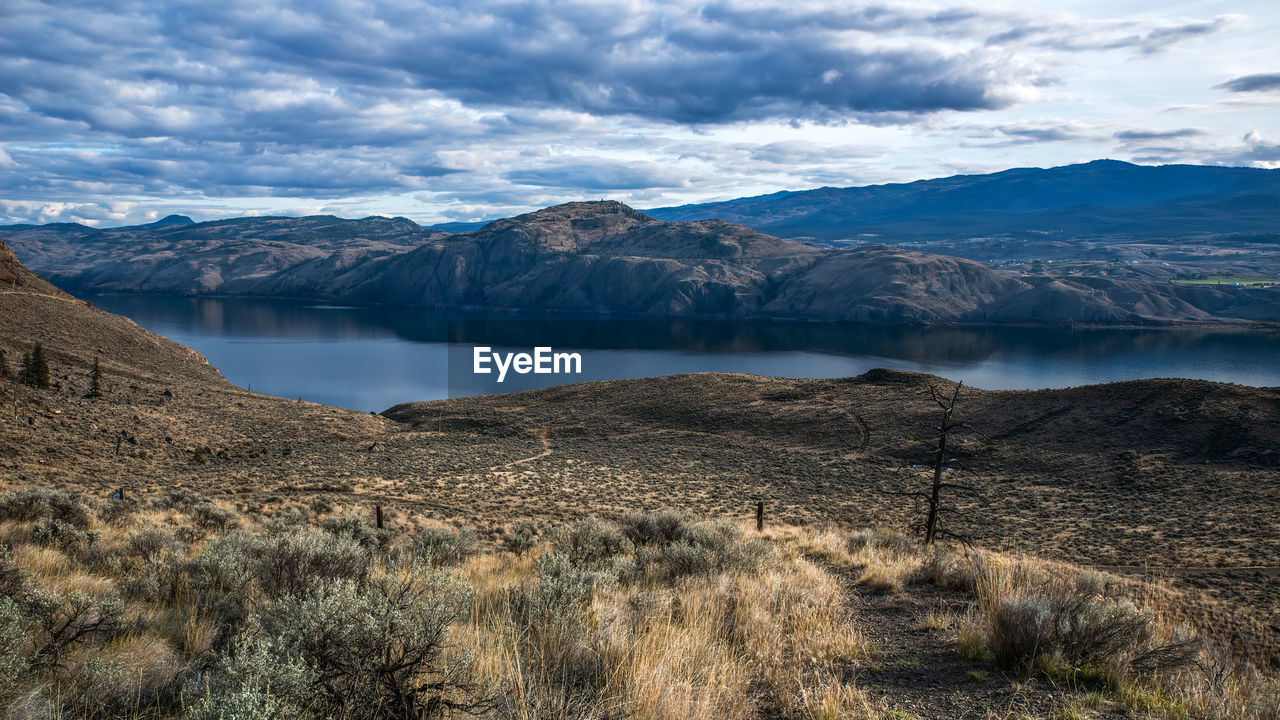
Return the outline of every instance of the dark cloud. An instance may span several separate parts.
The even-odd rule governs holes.
[[[569,109],[594,114],[624,114],[677,122],[713,123],[766,118],[835,118],[852,113],[992,109],[1010,104],[1006,88],[1036,82],[1035,74],[977,48],[961,51],[939,49],[928,43],[849,42],[844,31],[873,30],[906,38],[945,34],[974,20],[973,10],[924,14],[888,7],[798,13],[783,5],[745,10],[724,2],[697,8],[665,3],[449,1],[311,2],[177,1],[154,12],[84,8],[72,13],[55,5],[30,4],[13,13],[0,47],[4,57],[0,93],[21,101],[33,113],[131,137],[241,132],[272,138],[297,128],[296,117],[312,119],[314,135],[325,138],[324,123],[380,99],[396,102],[415,92],[433,92],[471,104]]]
[[[1224,89],[1234,92],[1252,92],[1280,90],[1280,73],[1261,73],[1237,77],[1215,86],[1216,89]]]

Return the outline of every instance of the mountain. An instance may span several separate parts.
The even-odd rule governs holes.
[[[757,318],[921,324],[956,322],[997,323],[1147,323],[1275,321],[1280,289],[1176,284],[1115,277],[1059,277],[1010,274],[970,260],[879,245],[840,249],[771,236],[725,221],[665,222],[613,201],[570,203],[495,222],[471,233],[431,234],[406,219],[247,218],[186,226],[122,228],[98,232],[81,226],[10,227],[7,232],[31,264],[69,288],[87,292],[112,291],[288,297],[354,304],[632,314],[655,317]]]
[[[1221,241],[1275,243],[1280,237],[1280,170],[1182,165],[1146,166],[1111,160],[1049,168],[1018,168],[985,175],[963,175],[905,183],[776,193],[721,202],[652,209],[646,212],[656,218],[678,222],[718,218],[784,237],[807,237],[829,241],[904,242],[936,243],[995,236],[1010,236],[1038,241],[1052,239],[1175,240],[1207,235]]]
[[[373,217],[350,221],[331,216],[287,217],[248,217],[200,223],[181,216],[170,216],[152,224],[99,230],[78,224],[20,225],[0,227],[0,236],[8,237],[25,262],[54,282],[75,292],[147,292],[173,294],[247,294],[263,286],[263,280],[289,270],[291,286],[281,283],[263,294],[304,296],[324,283],[320,281],[348,266],[368,258],[404,252],[436,236],[406,218]]]
[[[175,225],[190,225],[195,224],[191,218],[183,215],[172,214],[147,225],[149,227],[155,227]]]

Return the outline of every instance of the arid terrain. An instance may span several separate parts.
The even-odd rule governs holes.
[[[467,523],[492,540],[521,517],[557,522],[589,511],[612,517],[630,510],[681,508],[704,516],[741,518],[764,499],[769,522],[903,527],[919,513],[898,493],[923,486],[937,410],[927,397],[928,386],[951,387],[941,378],[883,370],[839,380],[790,380],[730,374],[703,374],[573,385],[524,393],[401,405],[376,416],[251,393],[228,383],[196,353],[55,290],[8,258],[0,287],[0,346],[8,352],[9,374],[0,390],[0,477],[9,488],[30,484],[145,495],[175,486],[195,488],[242,511],[270,515],[290,506],[385,507],[393,521],[408,527],[434,521]],[[954,476],[983,490],[980,498],[957,498],[967,516],[948,519],[949,527],[985,547],[1030,552],[1060,560],[1167,578],[1177,587],[1200,589],[1215,610],[1203,615],[1264,656],[1275,653],[1280,632],[1280,521],[1272,511],[1280,491],[1280,390],[1181,380],[1155,380],[1032,392],[962,391],[958,414],[976,430],[952,440]],[[13,383],[17,357],[39,340],[49,353],[55,387],[46,392]],[[93,358],[100,357],[105,398],[85,399]]]

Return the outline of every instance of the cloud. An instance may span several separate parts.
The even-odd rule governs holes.
[[[683,187],[691,184],[693,179],[688,173],[681,172],[666,165],[644,162],[632,162],[587,158],[575,158],[569,161],[505,173],[504,177],[516,184],[558,188],[570,188],[590,190],[624,190]]]
[[[1131,142],[1143,142],[1155,140],[1168,140],[1180,138],[1200,137],[1209,134],[1204,129],[1196,128],[1183,128],[1172,130],[1141,130],[1137,129],[1121,131],[1114,133],[1115,139]]]
[[[1255,92],[1280,90],[1280,73],[1261,73],[1237,77],[1214,86],[1215,89],[1224,89],[1234,92]]]
[[[1242,139],[1242,146],[1218,158],[1223,164],[1244,164],[1262,167],[1280,167],[1280,141],[1266,137],[1255,130],[1250,130]]]
[[[1127,49],[1143,54],[1157,54],[1185,41],[1205,37],[1222,32],[1239,23],[1240,19],[1238,15],[1222,15],[1209,20],[1168,21],[1156,20],[1081,20],[1069,17],[1060,18],[1055,22],[1041,22],[1031,19],[989,36],[987,44],[993,46],[1018,46],[1047,48],[1072,52],[1098,51]]]
[[[974,126],[978,117],[995,116],[984,130],[949,138],[959,152],[1101,141],[1088,124],[1057,120],[1025,121],[1018,111],[1068,84],[1068,68],[1085,54],[1121,48],[1140,54],[1162,52],[1242,26],[1234,17],[1093,19],[1062,13],[922,4],[909,0],[853,4],[836,0],[428,0],[247,0],[87,3],[23,0],[4,5],[0,50],[0,191],[14,213],[114,222],[114,213],[141,220],[154,202],[216,214],[216,198],[242,210],[263,197],[262,212],[281,207],[343,207],[372,198],[399,198],[424,212],[472,218],[604,191],[639,199],[667,192],[684,202],[690,191],[726,197],[841,178],[885,179],[889,167],[924,172],[980,161],[935,150],[943,128]],[[128,209],[109,205],[121,198],[149,199]],[[916,156],[888,160],[892,153],[912,146]]]
[[[324,137],[327,122],[361,116],[362,109],[435,97],[486,107],[552,108],[601,115],[632,115],[670,122],[716,123],[767,118],[832,119],[855,113],[979,110],[1006,107],[1039,81],[1038,72],[955,32],[981,16],[975,11],[920,12],[889,6],[858,10],[825,3],[800,13],[787,3],[750,4],[637,1],[629,3],[477,0],[471,2],[382,0],[369,3],[284,1],[267,5],[241,0],[213,3],[177,0],[154,12],[128,5],[61,13],[55,4],[28,3],[8,17],[0,91],[39,116],[132,137],[251,132],[267,138],[302,129],[299,118],[311,120],[307,137]],[[375,122],[362,122],[377,142],[391,140]]]
[[[1236,142],[1228,145],[1186,139],[1191,137],[1198,138],[1202,136],[1154,137],[1151,143],[1133,146],[1131,158],[1134,162],[1151,163],[1177,163],[1194,162],[1218,165],[1266,168],[1280,168],[1280,142],[1251,129]]]
[[[992,125],[962,124],[945,126],[940,129],[942,133],[949,135],[959,135],[966,138],[959,143],[964,147],[987,148],[1003,148],[1050,143],[1092,141],[1098,139],[1097,129],[1080,122],[1058,118],[1048,118],[1043,120],[1032,122],[1005,123]]]

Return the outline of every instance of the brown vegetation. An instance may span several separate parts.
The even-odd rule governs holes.
[[[729,522],[700,522],[676,512],[628,515],[617,524],[586,515],[548,530],[532,553],[475,552],[466,531],[441,528],[406,535],[378,529],[360,515],[292,513],[258,522],[185,490],[107,502],[62,491],[25,487],[0,498],[0,701],[12,717],[103,718],[416,718],[479,715],[490,718],[751,718],[1056,717],[1090,705],[1102,717],[1134,710],[1147,717],[1277,718],[1276,680],[1163,613],[1182,598],[1166,587],[1027,558],[930,546],[880,529],[853,533],[781,525],[756,534]]]

